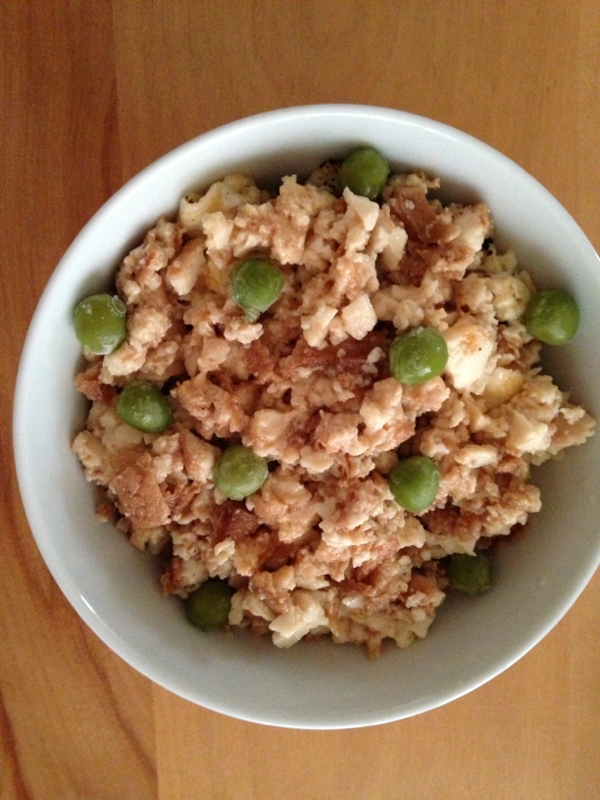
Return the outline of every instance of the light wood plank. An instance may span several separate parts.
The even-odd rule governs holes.
[[[0,250],[3,344],[0,371],[1,544],[0,651],[0,800],[30,798],[172,800],[243,800],[409,797],[415,800],[565,800],[594,800],[599,796],[600,678],[600,579],[597,575],[562,623],[518,664],[486,686],[444,708],[391,725],[352,731],[290,731],[241,723],[194,706],[151,683],[128,667],[83,626],[52,580],[31,537],[18,496],[10,443],[12,394],[21,345],[35,304],[57,261],[81,226],[125,180],[173,147],[210,128],[253,113],[287,105],[348,101],[400,108],[447,122],[489,142],[529,170],[568,208],[598,249],[600,245],[598,207],[600,119],[600,7],[596,0],[348,0],[326,3],[310,0],[101,0],[97,3],[17,0],[0,4],[1,177],[0,214],[4,236]]]
[[[0,448],[2,464],[0,535],[2,541],[0,621],[3,642],[0,651],[0,798],[63,798],[67,800],[106,800],[118,797],[155,798],[156,792],[151,684],[114,656],[79,620],[46,570],[24,519],[12,463],[11,430],[12,393],[21,345],[36,301],[58,260],[78,230],[117,187],[120,179],[118,143],[115,139],[114,71],[110,6],[99,4],[91,18],[83,4],[48,3],[2,4],[0,18],[3,112],[0,116],[2,167],[0,201],[4,234],[0,270],[3,342],[0,363]]]

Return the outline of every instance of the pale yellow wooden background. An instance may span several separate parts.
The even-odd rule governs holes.
[[[599,186],[600,182],[600,5],[597,0],[105,0],[1,0],[0,5],[0,173],[1,345],[0,674],[0,800],[281,800],[406,798],[412,800],[595,800],[600,797],[600,576],[596,576],[569,614],[541,644],[505,674],[465,698],[423,716],[381,727],[342,732],[296,732],[240,723],[196,707],[151,684],[110,652],[77,618],[46,571],[24,518],[13,468],[11,442],[12,393],[21,346],[34,306],[57,261],[82,225],[123,182],[167,150],[223,122],[276,107],[319,102],[356,102],[389,106],[431,116],[478,136],[510,156],[545,184],[572,213],[596,247],[600,248]]]

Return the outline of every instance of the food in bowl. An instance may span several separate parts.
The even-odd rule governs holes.
[[[374,658],[387,638],[402,647],[426,635],[451,581],[471,594],[489,587],[489,565],[483,552],[525,525],[530,514],[540,510],[540,492],[530,481],[530,467],[584,441],[594,432],[594,421],[540,370],[540,333],[549,328],[556,344],[573,336],[577,325],[569,300],[542,304],[532,280],[511,251],[499,253],[494,245],[492,216],[484,203],[444,205],[435,195],[440,181],[419,171],[389,175],[376,159],[375,180],[355,183],[356,155],[351,163],[322,165],[304,182],[285,176],[276,195],[269,194],[246,175],[228,174],[202,194],[183,197],[176,220],[162,217],[117,269],[116,288],[127,314],[127,337],[108,353],[85,351],[90,364],[77,376],[76,385],[92,403],[85,427],[72,442],[88,478],[103,490],[97,513],[126,533],[134,545],[166,559],[162,587],[186,600],[189,618],[200,627],[239,626],[270,636],[280,648],[327,634],[337,642],[363,643]],[[205,615],[206,596],[218,598],[219,613]],[[362,160],[373,165],[371,148],[362,148]]]

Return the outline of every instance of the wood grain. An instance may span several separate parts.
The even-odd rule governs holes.
[[[36,303],[59,258],[82,225],[123,182],[163,153],[204,131],[242,116],[283,106],[346,101],[399,108],[439,119],[480,137],[518,162],[549,188],[574,216],[596,248],[600,248],[598,208],[600,119],[600,5],[594,0],[301,0],[70,0],[10,0],[0,4],[0,211],[3,235],[0,259],[2,346],[0,361],[1,546],[0,573],[0,800],[60,798],[64,800],[251,800],[396,797],[417,800],[594,800],[600,796],[600,648],[600,578],[597,574],[564,621],[524,659],[487,685],[443,708],[396,724],[351,731],[319,732],[281,730],[235,721],[195,706],[150,683],[110,652],[79,620],[54,583],[40,557],[24,517],[14,471],[11,444],[12,396],[21,347]]]

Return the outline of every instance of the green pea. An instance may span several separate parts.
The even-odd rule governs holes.
[[[232,297],[236,304],[243,309],[246,319],[250,322],[254,322],[258,317],[278,300],[284,287],[285,279],[281,270],[269,260],[258,258],[250,258],[239,263],[232,270],[230,276],[230,288]]]
[[[387,180],[390,170],[388,162],[377,150],[371,147],[362,147],[352,152],[341,164],[337,180],[337,185],[340,193],[347,187],[355,194],[374,200],[379,196]]]
[[[389,357],[390,371],[397,380],[405,384],[418,384],[440,375],[445,369],[448,358],[448,350],[446,342],[443,336],[436,328],[428,327],[417,327],[404,333],[394,340],[390,348]]]
[[[105,355],[114,351],[126,338],[126,308],[123,302],[116,296],[104,293],[90,296],[79,302],[74,309],[73,318],[75,333],[82,346],[92,353],[98,355]]]
[[[117,413],[123,422],[141,431],[151,433],[160,432],[166,429],[172,422],[172,410],[168,399],[154,384],[144,380],[135,380],[124,387],[117,402]]]
[[[547,344],[556,345],[564,344],[571,340],[577,331],[579,324],[579,310],[573,297],[565,291],[560,289],[548,289],[537,292],[529,303],[525,313],[525,324],[528,332],[534,337]]]
[[[255,454],[251,449],[240,444],[231,446],[224,451],[218,460],[214,472],[214,478],[216,486],[224,495],[230,499],[239,501],[257,491],[264,483],[268,476],[268,467],[266,459]]]
[[[439,469],[433,460],[425,456],[418,455],[404,459],[394,466],[388,475],[390,489],[397,503],[411,513],[420,513],[430,506],[436,496],[440,481]]]
[[[218,629],[227,624],[231,605],[231,600],[234,590],[224,581],[214,578],[206,581],[202,584],[186,598],[185,607],[187,619],[194,625],[202,630],[207,631]]]
[[[482,554],[472,555],[456,553],[450,557],[447,575],[450,585],[454,588],[471,595],[482,593],[491,587],[491,565],[489,559]]]

